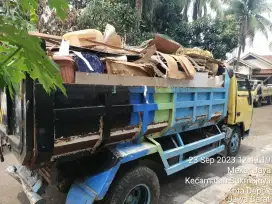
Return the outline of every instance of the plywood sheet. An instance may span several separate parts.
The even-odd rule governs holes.
[[[134,86],[141,86],[164,87],[204,87],[202,88],[210,87],[214,87],[214,83],[208,83],[208,73],[196,73],[194,79],[190,80],[171,79],[167,78],[167,79],[155,77],[135,76],[123,76],[107,74],[102,74],[92,73],[92,74],[80,72],[76,72],[76,83],[79,84],[86,84],[103,85],[107,85]]]

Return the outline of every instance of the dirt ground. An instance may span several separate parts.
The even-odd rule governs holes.
[[[178,173],[171,176],[166,179],[161,181],[161,199],[160,204],[181,204],[183,203],[192,196],[210,185],[188,184],[185,183],[185,178],[188,177],[215,178],[224,176],[227,172],[227,167],[233,166],[235,167],[240,164],[236,163],[234,164],[214,164],[210,165],[206,164],[197,164]],[[260,149],[265,146],[272,143],[272,106],[263,106],[263,107],[254,109],[253,124],[251,130],[250,136],[243,140],[240,151],[239,156],[246,156],[255,150]],[[29,204],[25,195],[23,192],[19,183],[5,173],[6,168],[10,165],[18,163],[12,154],[8,153],[5,157],[5,162],[0,164],[0,204]],[[65,195],[57,192],[54,188],[49,188],[45,196],[48,204],[60,204],[65,202]]]

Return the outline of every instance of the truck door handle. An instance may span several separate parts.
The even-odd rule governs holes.
[[[241,114],[241,112],[237,112],[237,113],[238,118]]]

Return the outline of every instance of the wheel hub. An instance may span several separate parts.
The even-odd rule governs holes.
[[[144,184],[141,184],[136,186],[132,189],[130,191],[126,197],[124,203],[125,204],[150,204],[151,193],[150,192],[149,187]]]
[[[231,150],[232,152],[236,152],[238,148],[239,144],[239,135],[236,133],[232,136],[231,141]]]

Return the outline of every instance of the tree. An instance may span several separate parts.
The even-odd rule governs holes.
[[[231,0],[229,5],[229,9],[228,13],[233,14],[236,18],[238,22],[239,26],[239,47],[237,61],[236,66],[238,66],[240,59],[242,50],[243,51],[244,51],[246,44],[246,39],[247,41],[247,38],[252,45],[256,32],[259,31],[266,36],[264,37],[268,38],[268,31],[272,31],[272,22],[261,14],[262,13],[271,12],[271,5],[265,0]]]
[[[37,30],[42,33],[48,33],[52,35],[57,35],[61,36],[66,33],[69,32],[73,31],[78,30],[77,22],[77,18],[83,7],[86,6],[87,0],[83,1],[74,0],[70,0],[71,10],[70,8],[68,12],[67,10],[67,15],[65,19],[62,19],[58,18],[56,11],[54,9],[50,9],[48,5],[48,0],[39,0],[38,7],[38,11],[36,12],[38,16]]]
[[[140,32],[137,27],[137,22],[134,20],[137,19],[137,10],[128,3],[121,3],[117,1],[109,0],[102,1],[92,1],[88,4],[81,14],[78,20],[79,29],[88,29],[86,28],[97,29],[103,31],[108,23],[114,26],[117,32],[122,36],[126,37],[126,42],[131,44],[135,44],[139,43],[139,39],[141,35],[144,35],[144,32]]]
[[[223,2],[224,4],[226,0],[182,0],[181,3],[183,8],[182,12],[184,21],[185,20],[188,21],[188,12],[190,7],[192,7],[193,11],[193,15],[192,16],[193,20],[196,20],[207,15],[208,13],[208,8],[209,8],[213,11],[219,13],[221,13],[221,5]]]
[[[213,19],[207,16],[194,21],[191,24],[191,34],[190,47],[198,47],[208,51],[212,52],[215,58],[223,60],[226,59],[226,54],[233,51],[238,45],[239,27],[237,24],[236,19],[232,16],[226,16],[225,19],[219,18]]]
[[[22,80],[23,80],[28,73],[33,80],[38,80],[43,86],[46,91],[49,92],[58,88],[65,92],[59,70],[58,66],[53,61],[49,59],[44,51],[41,47],[41,42],[38,38],[28,35],[28,30],[34,28],[38,20],[36,13],[38,6],[38,0],[19,0],[21,1],[4,0],[1,8],[0,19],[0,88],[8,87],[10,93],[12,94],[14,90],[17,90]],[[68,5],[65,0],[48,0],[49,7],[55,9],[57,14],[62,18],[64,18],[68,9]]]
[[[142,42],[152,37],[153,33],[165,34],[172,39],[178,42],[185,47],[199,47],[211,51],[216,58],[225,59],[227,52],[231,52],[238,44],[238,28],[234,17],[228,17],[223,20],[219,18],[213,19],[209,16],[202,17],[195,21],[191,22],[187,22],[183,20],[183,17],[180,13],[182,6],[178,0],[158,0],[152,13],[154,21],[146,17],[147,13],[144,8],[143,16],[139,28],[138,28],[135,20],[138,14],[137,9],[135,9],[134,1],[121,1],[104,0],[103,2],[91,1],[83,11],[79,19],[79,25],[81,29],[94,28],[103,31],[107,22],[115,26],[117,32],[126,37],[126,43],[133,45],[138,45]],[[145,9],[148,5],[144,4]]]

